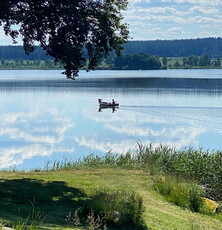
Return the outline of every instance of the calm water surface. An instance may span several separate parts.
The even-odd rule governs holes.
[[[174,70],[170,71],[109,71],[81,72],[79,78],[74,81],[68,80],[58,71],[0,71],[0,168],[9,168],[28,169],[44,167],[47,161],[60,160],[64,158],[78,159],[91,153],[104,154],[110,150],[115,153],[122,153],[136,148],[136,140],[146,144],[152,142],[154,146],[160,143],[179,148],[191,146],[195,148],[203,147],[205,149],[222,149],[222,70]],[[111,109],[102,110],[102,112],[98,112],[98,97],[110,102],[112,97],[120,103],[119,109],[113,113]]]

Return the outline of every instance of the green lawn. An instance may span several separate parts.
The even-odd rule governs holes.
[[[125,190],[134,191],[138,194],[143,197],[144,207],[145,205],[144,219],[149,229],[165,229],[169,230],[197,229],[212,229],[216,230],[222,229],[222,222],[212,217],[194,213],[169,203],[159,194],[153,190],[152,183],[152,177],[147,172],[135,170],[115,169],[110,169],[105,169],[92,170],[86,169],[82,170],[62,171],[40,172],[0,172],[0,217],[3,223],[14,223],[21,218],[27,217],[33,209],[45,217],[43,224],[43,229],[69,229],[68,225],[65,219],[68,213],[75,210],[89,202],[94,191],[98,189],[105,188],[113,190]]]

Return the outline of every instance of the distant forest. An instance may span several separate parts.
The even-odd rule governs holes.
[[[131,41],[126,44],[125,45],[125,53],[129,53],[133,54],[138,53],[144,53],[152,55],[157,55],[161,57],[165,56],[168,57],[186,57],[192,55],[200,56],[204,55],[208,55],[211,58],[222,57],[222,38],[205,38],[201,39],[197,39],[175,40],[166,40],[144,41]]]
[[[35,60],[40,59],[38,60],[54,59],[51,57],[46,55],[45,51],[40,47],[35,47],[35,51],[29,54],[30,55],[25,54],[25,52],[22,46],[0,46],[0,59],[10,59],[14,60],[18,59],[29,60]]]
[[[204,38],[202,39],[197,39],[175,40],[166,40],[144,41],[130,41],[124,45],[125,49],[123,54],[135,54],[142,53],[152,55],[156,55],[162,57],[164,56],[169,57],[187,57],[190,55],[194,55],[199,56],[208,54],[209,58],[213,58],[222,57],[222,38]],[[52,59],[50,56],[46,56],[45,52],[39,47],[36,47],[35,51],[28,56],[25,53],[22,46],[0,46],[0,58],[6,59],[10,59],[37,60],[37,59],[41,60]]]

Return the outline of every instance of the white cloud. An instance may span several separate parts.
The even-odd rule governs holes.
[[[195,6],[191,8],[190,7],[189,13],[193,13],[193,12],[197,11],[201,13],[208,14],[215,14],[219,13],[219,10],[215,8],[210,8],[212,9],[206,8],[204,8],[199,6]]]
[[[222,2],[219,0],[161,0],[161,2],[167,3],[171,3],[186,4],[202,5],[209,6],[218,6],[222,5]]]
[[[148,8],[140,8],[134,9],[134,13],[139,13],[154,14],[166,14],[170,13],[176,15],[180,15],[184,13],[181,11],[177,11],[175,8],[171,7],[150,7]],[[132,10],[131,12],[133,12]]]
[[[208,17],[196,16],[194,17],[190,17],[188,20],[188,22],[193,23],[204,24],[202,25],[209,24],[213,25],[216,24],[220,24],[222,23],[222,19],[217,19]]]
[[[211,37],[216,35],[216,37],[222,36],[219,29],[218,31],[218,26],[222,23],[221,19],[222,5],[222,1],[214,1],[206,0],[208,1],[194,0],[176,0],[154,1],[154,0],[148,3],[144,1],[140,1],[133,5],[129,7],[128,11],[124,12],[125,21],[129,24],[130,34],[130,38],[135,40],[174,39],[178,39],[195,38],[201,35],[209,36]],[[174,33],[169,33],[170,28],[178,28],[181,27],[181,32],[172,31]],[[207,24],[209,25],[208,29],[208,33],[205,32],[203,27]],[[155,30],[156,27],[159,30]]]
[[[167,31],[172,34],[176,34],[179,33],[182,34],[180,33],[185,33],[185,31],[183,31],[181,27],[171,27],[173,28],[169,28]]]
[[[150,0],[129,0],[129,4],[132,5],[134,5],[138,3],[143,3],[141,2],[145,3],[143,2],[148,3],[149,3],[152,1]]]

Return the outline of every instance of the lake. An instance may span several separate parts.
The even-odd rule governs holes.
[[[47,162],[65,159],[78,159],[92,153],[101,155],[109,151],[120,154],[129,150],[134,151],[137,146],[136,141],[146,144],[152,143],[154,147],[162,143],[177,148],[192,147],[213,150],[222,149],[222,70],[173,70],[151,71],[98,71],[87,73],[81,70],[80,77],[74,81],[68,80],[59,71],[1,70],[0,76],[0,168],[12,168],[29,170],[35,168],[43,168]],[[98,97],[106,101],[117,100],[120,104],[119,108],[114,111],[106,109],[99,112]]]

